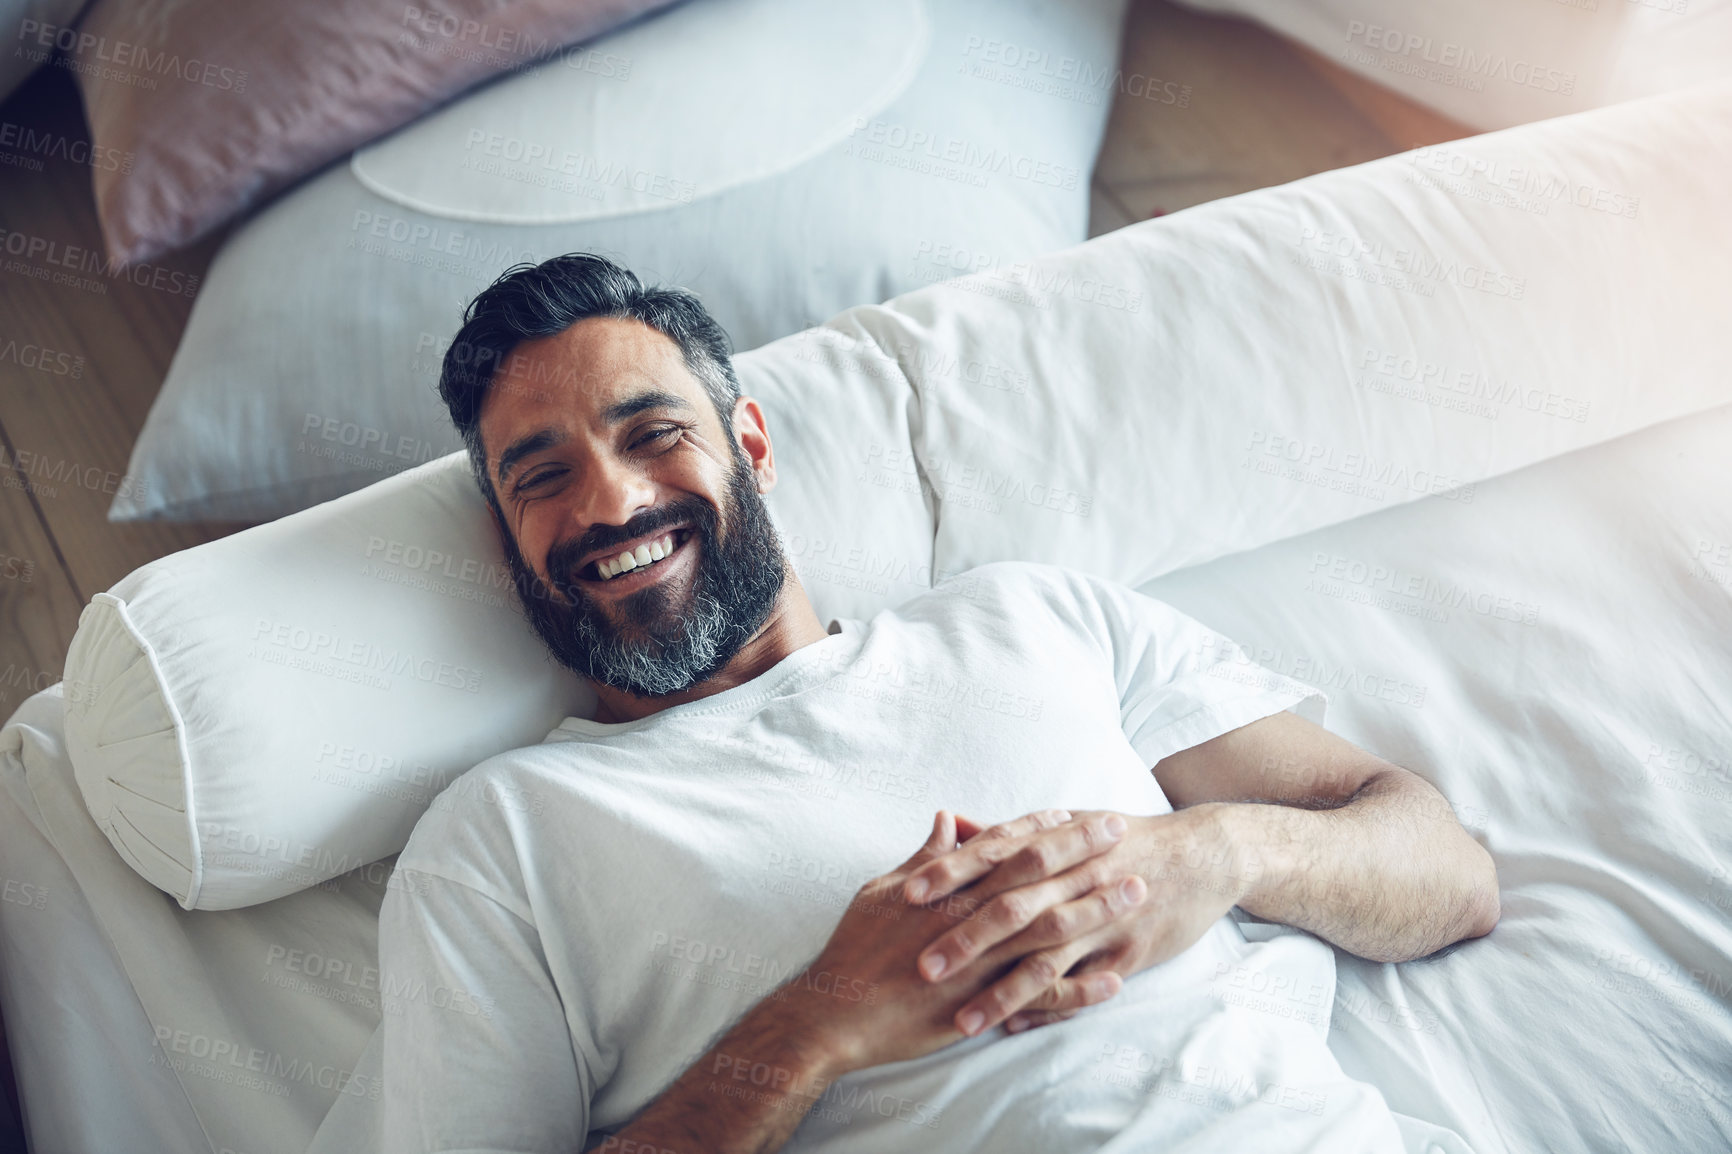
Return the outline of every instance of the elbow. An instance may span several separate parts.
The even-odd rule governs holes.
[[[1495,864],[1487,851],[1476,843],[1472,843],[1474,859],[1456,874],[1454,889],[1455,899],[1439,919],[1432,924],[1432,932],[1438,936],[1425,943],[1423,951],[1411,957],[1427,957],[1465,941],[1484,937],[1493,931],[1501,918],[1501,898]]]
[[[1476,938],[1488,935],[1497,925],[1501,916],[1501,898],[1495,864],[1483,847],[1478,847],[1482,860],[1481,868],[1475,871],[1476,877],[1467,902],[1467,922],[1463,938]]]
[[[1480,916],[1471,936],[1482,937],[1489,934],[1497,925],[1501,916],[1501,899],[1495,877],[1485,889]]]
[[[1409,942],[1405,949],[1393,950],[1386,953],[1370,952],[1360,955],[1376,962],[1407,962],[1439,956],[1464,941],[1486,936],[1496,927],[1501,915],[1501,901],[1495,870],[1486,854],[1485,869],[1463,886],[1456,901],[1440,919],[1431,923],[1422,939]]]

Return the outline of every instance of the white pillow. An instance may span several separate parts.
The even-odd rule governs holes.
[[[1207,204],[1128,228],[1025,266],[1006,265],[852,314],[913,380],[920,403],[918,459],[868,471],[872,480],[916,480],[933,490],[937,509],[936,569],[948,573],[1003,559],[1079,564],[1128,584],[1433,493],[1471,504],[1478,480],[1732,399],[1726,326],[1732,315],[1732,212],[1732,81],[1402,154]],[[1511,174],[1554,188],[1553,196],[1518,199],[1498,191]]]
[[[397,204],[448,219],[518,224],[560,223],[659,210],[782,173],[846,140],[857,122],[881,111],[907,88],[929,53],[929,32],[922,0],[691,0],[605,38],[601,65],[581,70],[558,58],[526,72],[518,82],[494,85],[355,152],[349,168],[364,187]],[[777,83],[741,83],[741,77],[772,77]]]
[[[1732,75],[1732,0],[1542,0],[1518,4],[1503,0],[1231,0],[1179,0],[1190,7],[1251,18],[1315,50],[1332,61],[1464,123],[1483,130],[1502,128],[1674,90]]]
[[[539,741],[565,717],[592,715],[594,692],[552,661],[521,615],[496,537],[463,455],[456,453],[298,514],[160,559],[134,572],[86,607],[66,661],[67,743],[80,789],[95,820],[130,866],[189,909],[232,909],[291,893],[402,849],[419,815],[450,780],[495,752]],[[930,586],[932,523],[919,491],[860,483],[857,463],[892,451],[910,455],[912,397],[903,378],[881,374],[874,359],[827,346],[866,344],[842,317],[831,341],[785,340],[736,359],[743,390],[763,402],[778,461],[778,485],[766,499],[773,520],[819,617],[865,618]]]
[[[736,52],[714,52],[702,70],[688,62],[712,48],[704,17],[715,5],[683,5],[596,43],[596,53],[632,57],[625,81],[583,76],[557,63],[480,90],[315,177],[240,227],[217,255],[128,466],[138,483],[111,506],[111,519],[268,519],[338,495],[461,447],[433,390],[441,356],[468,300],[510,264],[579,250],[604,253],[649,279],[694,289],[742,350],[803,329],[843,310],[955,275],[932,254],[963,252],[1016,260],[1077,243],[1087,235],[1089,178],[1112,97],[1124,0],[1045,5],[910,0],[868,5],[883,29],[839,36],[835,19],[864,0],[836,0],[770,24],[776,38]],[[1089,71],[1092,85],[1054,93],[975,74],[988,45],[1031,44]],[[829,67],[834,85],[796,109],[786,106],[789,70],[814,68],[812,40],[861,59]]]

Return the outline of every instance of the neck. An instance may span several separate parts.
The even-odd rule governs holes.
[[[611,724],[637,720],[665,709],[719,693],[756,678],[799,649],[823,639],[827,634],[791,568],[771,613],[757,632],[722,669],[680,693],[656,698],[644,698],[591,681],[599,701],[594,721]]]

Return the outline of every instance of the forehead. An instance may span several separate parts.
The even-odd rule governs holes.
[[[583,319],[559,333],[519,344],[495,373],[481,407],[480,430],[490,458],[522,434],[545,428],[604,425],[611,409],[616,418],[621,402],[653,391],[676,394],[702,412],[703,387],[688,370],[678,345],[672,339],[636,319],[607,317]]]

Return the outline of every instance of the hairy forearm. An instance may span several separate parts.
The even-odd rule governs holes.
[[[841,1072],[839,1065],[807,1035],[773,995],[753,1009],[623,1130],[589,1149],[601,1154],[771,1154],[782,1147],[826,1088]]]
[[[1211,803],[1244,889],[1237,906],[1256,917],[1303,928],[1350,952],[1375,961],[1405,961],[1424,956],[1456,941],[1489,933],[1499,917],[1496,869],[1488,853],[1464,831],[1442,794],[1414,774],[1396,771],[1373,775],[1345,804],[1327,810],[1254,803]]]

